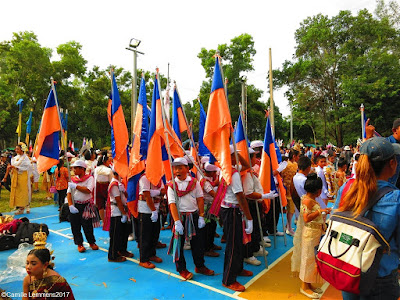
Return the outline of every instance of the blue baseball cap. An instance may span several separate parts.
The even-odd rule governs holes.
[[[394,156],[395,155],[400,155],[400,144],[393,144],[385,138],[381,137],[374,137],[367,140],[361,145],[360,150],[360,154],[364,154],[368,156],[371,160],[375,162],[380,161],[385,161]]]

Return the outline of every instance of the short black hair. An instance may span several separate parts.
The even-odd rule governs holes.
[[[305,170],[309,167],[311,166],[311,162],[310,158],[307,157],[307,156],[303,156],[299,158],[298,165],[299,170],[305,171],[303,170]]]
[[[318,177],[316,173],[311,173],[307,175],[307,178],[304,185],[304,188],[306,192],[314,194],[315,193],[319,190],[322,189],[322,179],[319,177]]]
[[[337,164],[339,168],[340,167],[343,167],[344,165],[348,165],[347,162],[348,161],[344,158],[340,158]]]
[[[289,160],[291,160],[294,156],[298,156],[300,152],[298,150],[292,149],[291,149],[289,153]]]
[[[322,155],[320,155],[315,158],[315,163],[317,164],[320,160],[325,159],[326,161],[326,157]]]

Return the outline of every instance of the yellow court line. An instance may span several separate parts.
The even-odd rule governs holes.
[[[291,254],[294,248],[292,248],[271,264],[269,268],[264,270],[245,285],[246,291],[242,293],[236,293],[234,294],[249,299],[286,299],[290,298],[292,300],[308,299],[299,292],[301,282],[298,276],[293,276],[291,270]],[[329,285],[327,282],[320,288],[325,292]]]
[[[235,294],[231,294],[213,287],[193,280],[187,280],[187,282],[201,287],[209,290],[223,295],[234,299],[245,299]],[[157,267],[153,269],[151,269],[159,272],[178,279],[181,281],[183,280],[184,282],[184,278],[179,275],[176,274],[166,270]],[[57,231],[51,230],[49,228],[49,231],[64,237],[72,240],[73,238],[67,235],[61,233]],[[139,261],[135,259],[131,258],[126,259],[136,263],[137,264],[139,264]],[[104,248],[100,247],[98,248],[104,252],[108,253],[108,250]],[[86,242],[84,242],[85,245],[90,245]]]

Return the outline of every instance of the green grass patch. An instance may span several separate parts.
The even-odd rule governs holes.
[[[53,194],[50,195],[52,195],[52,199],[50,200],[46,200],[47,194],[47,192],[40,189],[42,182],[42,177],[41,175],[39,182],[39,192],[37,193],[32,193],[31,208],[35,207],[39,207],[47,205],[54,205]],[[3,213],[7,213],[13,211],[13,210],[14,209],[9,207],[9,202],[10,192],[3,187],[2,186],[0,193],[0,212]]]

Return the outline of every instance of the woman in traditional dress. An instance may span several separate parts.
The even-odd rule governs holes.
[[[95,187],[95,202],[98,209],[101,220],[104,220],[104,213],[108,195],[108,187],[110,183],[114,176],[111,168],[109,167],[112,160],[111,157],[107,157],[107,152],[103,152],[98,158],[97,166],[94,171],[94,177],[96,186]]]
[[[310,173],[307,177],[304,188],[307,193],[303,196],[300,209],[300,216],[294,239],[294,249],[292,257],[292,272],[298,273],[302,283],[299,291],[306,296],[315,299],[320,297],[321,289],[313,285],[323,283],[323,280],[318,273],[315,260],[314,247],[318,245],[321,237],[324,231],[324,222],[323,214],[326,214],[330,212],[330,208],[322,209],[316,199],[321,194],[322,186],[322,180],[314,173]]]
[[[23,290],[24,294],[22,298],[23,300],[34,299],[40,300],[49,299],[66,299],[71,300],[75,299],[71,288],[65,279],[53,270],[54,263],[51,260],[53,259],[49,250],[45,247],[47,235],[43,232],[38,232],[34,234],[35,244],[35,249],[31,250],[28,254],[25,267],[28,274],[23,281]]]
[[[30,212],[29,205],[31,201],[31,179],[30,181],[32,167],[31,162],[27,155],[25,153],[26,149],[26,145],[23,143],[19,143],[15,148],[16,156],[11,159],[11,164],[7,168],[7,172],[11,174],[11,182],[10,205],[11,208],[17,207],[16,215],[23,214],[26,206],[28,214]]]

